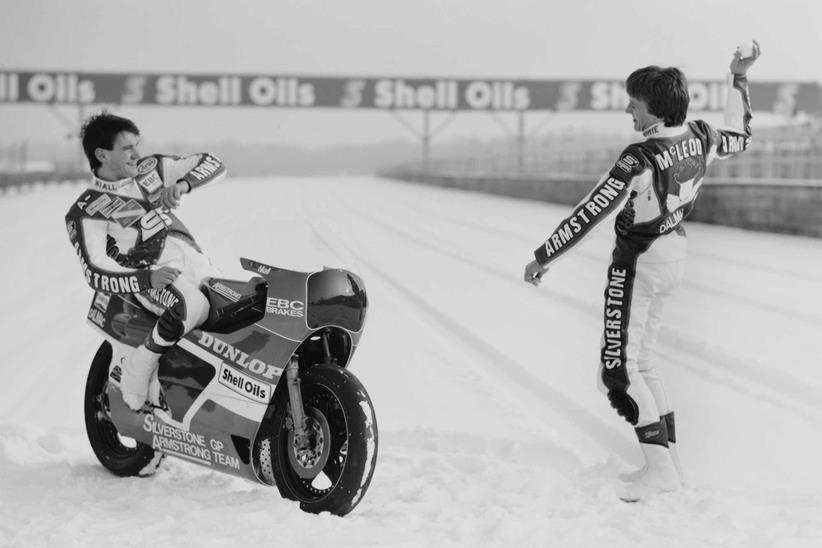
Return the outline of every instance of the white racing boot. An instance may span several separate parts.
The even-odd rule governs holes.
[[[667,447],[650,444],[640,444],[648,464],[645,473],[636,480],[624,486],[618,493],[619,498],[626,502],[636,502],[649,495],[672,492],[678,490],[681,486],[680,478]]]
[[[669,451],[672,460],[674,464],[680,479],[680,483],[683,488],[686,484],[686,480],[676,447],[676,443],[669,441]]]
[[[635,470],[618,474],[619,479],[624,482],[635,482],[640,478],[646,473],[648,469],[647,463],[641,467]]]
[[[674,412],[670,412],[659,418],[665,422],[667,433],[668,448],[673,462],[680,477],[681,484],[685,486],[685,478],[676,446]],[[634,482],[640,479],[648,470],[647,461],[643,466],[635,470],[618,474],[619,479],[625,482]]]
[[[664,419],[657,422],[635,429],[640,442],[640,447],[645,458],[644,473],[638,474],[636,478],[618,491],[619,498],[626,502],[636,502],[648,495],[671,492],[675,491],[681,487],[682,483],[681,479],[668,447],[668,435]]]
[[[142,409],[147,400],[150,381],[157,367],[160,355],[151,351],[144,345],[139,345],[124,364],[120,386],[124,402],[131,410],[136,412]]]
[[[668,445],[670,454],[679,475],[681,484],[684,486],[686,481],[676,445],[676,434],[674,412],[672,411],[661,417],[665,423],[668,436]]]
[[[624,482],[635,482],[645,475],[648,470],[648,465],[647,463],[635,470],[618,474],[619,479]],[[684,474],[678,454],[675,443],[669,441],[669,447],[668,447],[672,462],[673,462],[678,474],[679,474],[681,485],[685,486],[686,483]]]
[[[155,368],[150,380],[147,398],[153,412],[154,416],[168,423],[172,419],[171,414],[163,393],[158,376],[158,368]]]

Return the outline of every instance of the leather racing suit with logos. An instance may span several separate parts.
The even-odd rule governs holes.
[[[746,149],[749,143],[751,113],[747,82],[744,75],[729,74],[725,121],[727,129],[716,129],[700,119],[674,128],[658,123],[642,132],[646,140],[629,145],[595,187],[535,252],[536,260],[543,266],[553,263],[586,237],[597,224],[628,202],[635,212],[633,223],[623,229],[618,229],[605,289],[604,324],[599,370],[599,386],[607,394],[612,406],[635,427],[642,427],[657,422],[662,416],[673,428],[673,415],[652,357],[660,329],[664,302],[682,281],[687,241],[682,223],[692,211],[702,185],[707,166],[716,159],[723,159]],[[674,431],[668,433],[669,441],[675,441]]]
[[[86,282],[95,290],[107,293],[132,293],[147,308],[160,317],[144,344],[154,353],[161,353],[208,318],[209,303],[199,289],[204,278],[220,274],[201,250],[188,230],[170,210],[159,204],[159,192],[181,181],[188,183],[190,190],[223,179],[226,171],[222,162],[212,155],[204,153],[181,158],[161,155],[149,156],[138,161],[137,176],[116,181],[104,181],[93,175],[91,183],[66,214],[66,225],[71,243],[81,263]],[[150,278],[152,269],[161,266],[179,268],[180,274],[175,281],[164,288],[152,288]]]

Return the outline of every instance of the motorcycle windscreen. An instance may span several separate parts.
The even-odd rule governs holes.
[[[359,332],[363,327],[367,305],[367,298],[363,282],[356,274],[343,270],[330,269],[311,274],[307,281],[307,295],[306,318],[308,327],[312,329],[325,326],[336,325],[352,332]]]

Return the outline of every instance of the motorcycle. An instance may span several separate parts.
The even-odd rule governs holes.
[[[150,476],[168,455],[277,488],[283,498],[298,501],[302,510],[312,513],[327,512],[342,516],[353,510],[368,489],[375,469],[378,445],[377,423],[370,397],[362,384],[347,368],[362,334],[367,306],[365,287],[359,276],[339,268],[307,273],[291,271],[243,258],[241,267],[255,274],[247,281],[211,278],[202,286],[211,306],[208,320],[163,354],[149,390],[154,407],[153,412],[134,413],[124,403],[120,388],[122,368],[134,348],[143,342],[157,319],[131,295],[96,292],[88,313],[89,323],[105,337],[90,366],[85,391],[85,424],[89,441],[100,464],[118,476]]]

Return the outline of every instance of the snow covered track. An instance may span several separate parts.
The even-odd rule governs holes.
[[[822,391],[819,386],[812,386],[803,381],[793,378],[789,372],[759,364],[756,360],[738,358],[733,350],[729,351],[722,346],[691,335],[675,326],[664,326],[659,340],[663,351],[668,350],[667,360],[675,361],[669,353],[686,354],[692,359],[681,362],[677,365],[710,379],[736,387],[740,383],[712,374],[716,368],[727,369],[741,380],[775,392],[777,397],[773,399],[777,405],[805,404],[822,413]],[[462,262],[505,281],[510,281],[513,273],[511,268],[503,269],[463,255],[459,244],[443,245],[440,238],[423,239],[416,235],[417,226],[404,226],[379,217],[370,210],[348,203],[360,219],[365,219],[409,242],[427,250],[435,250],[447,258]],[[782,303],[762,302],[758,293],[747,293],[737,288],[717,288],[706,282],[685,280],[684,287],[707,297],[724,299],[738,305],[756,308],[758,312],[772,320],[775,313],[781,315],[780,320],[800,321],[809,325],[822,325],[822,316],[817,309],[804,313]],[[599,319],[601,315],[601,303],[592,301],[591,296],[542,291],[534,298],[544,298],[546,303],[559,301]],[[471,227],[476,232],[492,232],[506,235],[513,246],[520,246],[522,241],[529,241],[528,236],[501,228],[490,228],[477,222],[449,218],[431,211],[424,212],[435,217],[439,224],[461,224]],[[814,291],[813,279],[793,272],[782,272],[766,264],[764,271],[771,271],[785,277],[784,283],[793,283],[793,277],[810,282],[809,290]],[[578,257],[598,264],[604,264],[604,254],[581,250]],[[735,263],[730,257],[722,258],[710,257],[727,263]],[[408,214],[404,218],[420,219],[420,215]],[[756,264],[748,264],[750,270],[761,270]],[[338,196],[338,203],[347,203],[343,196]],[[550,285],[550,277],[546,277],[546,285]],[[701,254],[695,253],[697,261]],[[817,276],[817,284],[822,276]],[[698,358],[695,364],[693,358]]]
[[[539,400],[538,404],[547,405],[566,419],[570,425],[578,426],[596,442],[628,454],[629,446],[622,437],[587,409],[541,380],[506,354],[463,325],[459,319],[455,319],[448,313],[453,311],[440,310],[435,303],[431,303],[409,283],[401,281],[400,277],[378,267],[357,252],[352,252],[358,261],[376,273],[399,294],[417,308],[443,331],[451,335],[456,350],[460,350],[475,363],[491,365],[487,373],[492,376],[502,373],[516,382],[522,390],[532,392]],[[356,217],[371,221],[390,233],[415,241],[412,237],[371,216],[367,213],[357,210]],[[449,255],[453,259],[465,263],[495,275],[500,273],[457,255]],[[436,244],[416,240],[417,244],[430,249],[437,249]],[[318,223],[309,211],[308,216],[314,226]],[[333,227],[325,227],[328,232]],[[402,252],[407,254],[407,247]]]
[[[99,342],[83,320],[91,297],[64,230],[62,216],[81,186],[51,186],[0,198],[3,305],[0,406],[0,546],[231,546],[239,544],[366,546],[735,546],[822,546],[822,370],[820,294],[822,283],[822,241],[691,224],[688,279],[666,312],[667,323],[660,340],[659,359],[677,414],[680,449],[691,485],[684,491],[633,506],[615,499],[616,474],[640,462],[632,430],[610,407],[595,385],[605,270],[610,252],[611,228],[597,231],[581,248],[551,269],[538,289],[521,282],[521,271],[537,243],[568,212],[565,207],[365,178],[287,179],[234,179],[185,197],[180,215],[228,276],[247,277],[238,267],[239,255],[299,270],[316,270],[324,265],[350,268],[362,274],[371,300],[366,332],[351,366],[373,399],[382,439],[373,484],[357,510],[345,519],[305,515],[270,489],[168,458],[156,477],[146,480],[118,480],[97,464],[83,432],[81,399],[88,365]]]

